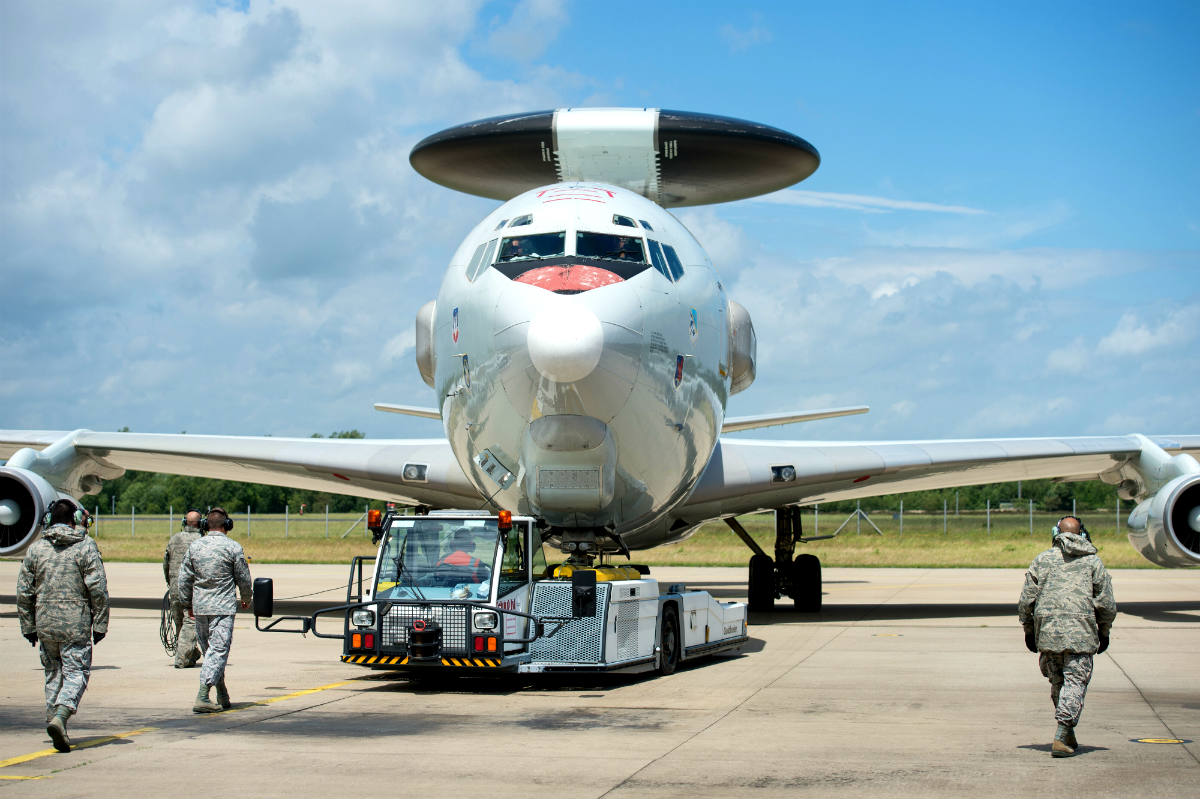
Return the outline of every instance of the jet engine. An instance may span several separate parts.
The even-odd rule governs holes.
[[[729,358],[731,382],[729,393],[732,395],[744,390],[752,384],[756,375],[756,336],[749,312],[737,302],[730,300],[728,304],[729,339]]]
[[[0,467],[0,556],[17,556],[24,552],[38,537],[42,517],[49,505],[60,497],[59,493],[47,482],[37,474],[20,468]]]
[[[1163,567],[1183,567],[1200,565],[1200,474],[1185,474],[1170,481],[1151,497],[1137,506],[1128,518],[1129,542],[1148,560]]]

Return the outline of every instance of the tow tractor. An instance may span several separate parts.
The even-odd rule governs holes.
[[[679,662],[738,648],[747,641],[747,605],[740,602],[720,602],[704,591],[688,591],[683,584],[660,585],[646,567],[604,564],[604,556],[576,550],[565,564],[550,565],[544,557],[542,533],[534,519],[501,511],[496,515],[459,511],[438,511],[423,515],[376,515],[368,521],[379,547],[376,555],[353,558],[345,604],[323,608],[308,616],[273,616],[273,586],[270,577],[254,580],[254,620],[259,631],[303,633],[343,640],[342,661],[368,668],[405,671],[510,672],[674,672]],[[341,633],[323,632],[317,628],[320,616],[343,616]]]

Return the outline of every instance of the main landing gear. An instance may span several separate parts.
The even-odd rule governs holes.
[[[749,562],[748,601],[750,612],[772,611],[776,599],[788,595],[793,599],[796,610],[803,612],[819,612],[822,604],[821,567],[819,559],[814,555],[805,553],[794,557],[796,543],[832,538],[834,536],[802,537],[801,508],[794,506],[788,506],[775,510],[776,541],[774,558],[765,552],[745,530],[735,518],[726,518],[724,522],[755,552]]]

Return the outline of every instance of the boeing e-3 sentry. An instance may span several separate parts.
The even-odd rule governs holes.
[[[0,455],[10,456],[0,473],[0,554],[18,554],[37,538],[42,511],[54,497],[95,493],[103,481],[135,469],[276,484],[393,500],[430,508],[505,509],[537,519],[549,541],[578,563],[686,538],[707,521],[722,519],[754,549],[748,573],[751,609],[769,608],[778,597],[789,596],[804,610],[820,608],[820,561],[794,550],[804,537],[798,508],[819,502],[914,490],[1033,478],[1100,479],[1139,503],[1128,519],[1129,540],[1149,561],[1166,566],[1200,565],[1200,435],[1174,435],[868,442],[737,440],[730,432],[866,411],[864,407],[821,409],[755,417],[727,417],[730,397],[750,387],[756,375],[755,336],[750,314],[727,293],[702,246],[667,208],[731,201],[780,189],[807,178],[820,165],[817,149],[799,137],[774,128],[730,118],[655,109],[563,109],[482,120],[441,131],[416,145],[409,160],[420,174],[447,187],[503,201],[474,228],[452,256],[438,296],[419,310],[416,322],[416,366],[436,396],[436,408],[380,403],[378,409],[441,419],[446,439],[363,441],[57,431],[0,431]],[[765,552],[739,528],[738,514],[776,510],[775,551]]]

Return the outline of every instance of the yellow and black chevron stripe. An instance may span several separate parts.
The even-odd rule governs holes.
[[[409,664],[408,656],[364,655],[344,655],[340,658],[344,662],[367,666],[404,666]],[[495,668],[502,666],[502,660],[494,658],[451,658],[443,657],[440,665],[454,667]]]

